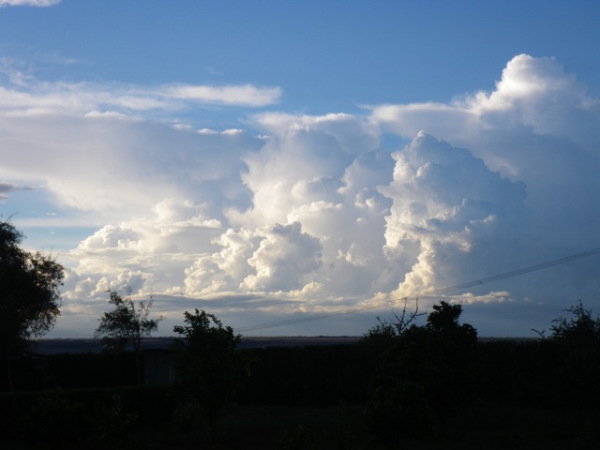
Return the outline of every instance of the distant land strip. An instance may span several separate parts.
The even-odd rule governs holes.
[[[363,336],[281,336],[277,337],[242,337],[239,349],[277,347],[294,347],[336,345],[347,345],[357,343]],[[57,354],[88,353],[99,353],[103,350],[100,341],[96,339],[81,339],[64,338],[60,339],[40,339],[33,342],[32,353],[46,356]],[[175,338],[171,337],[144,338],[142,346],[144,350],[169,350]],[[479,342],[502,341],[511,341],[518,342],[536,340],[540,339],[535,337],[508,337],[504,338],[490,337],[480,337]]]

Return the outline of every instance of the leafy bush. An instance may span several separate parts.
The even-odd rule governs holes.
[[[600,386],[597,382],[600,378],[600,316],[593,317],[591,310],[585,308],[581,300],[576,305],[566,309],[570,314],[569,318],[560,317],[554,320],[551,328],[553,340],[559,345],[560,355],[556,365],[563,384],[564,398],[568,406],[591,409],[596,408],[600,400]]]
[[[585,308],[580,299],[577,304],[565,310],[571,314],[570,318],[561,317],[554,319],[551,328],[553,339],[561,341],[574,345],[592,345],[600,343],[600,316],[594,318],[591,311]]]

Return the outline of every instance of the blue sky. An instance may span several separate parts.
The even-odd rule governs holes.
[[[442,297],[427,293],[598,247],[600,142],[600,55],[597,2],[312,1],[178,1],[0,0],[0,214],[25,232],[27,248],[53,253],[68,269],[61,317],[50,336],[90,337],[107,300],[106,289],[128,289],[135,298],[155,297],[155,310],[165,316],[159,334],[168,334],[185,309],[201,307],[239,328],[290,320],[293,324],[261,330],[260,334],[362,334],[401,303],[397,299],[418,297],[424,311],[440,298],[465,304],[465,317],[484,335],[530,335],[530,328],[542,329],[578,299],[600,310],[597,256]],[[305,322],[293,320],[356,309],[364,312]]]

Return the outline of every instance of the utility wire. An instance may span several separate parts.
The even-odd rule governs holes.
[[[536,271],[564,264],[595,255],[600,254],[600,248],[589,250],[554,260],[548,261],[524,268],[482,278],[468,282],[436,290],[432,290],[421,294],[422,297],[447,294],[452,292],[486,284],[519,276]],[[381,303],[372,304],[357,308],[318,314],[302,317],[244,327],[236,328],[236,332],[249,332],[278,327],[300,323],[324,319],[329,317],[338,316],[362,312],[379,308],[385,303],[392,304],[402,300],[407,300],[407,296],[400,298],[393,298]]]
[[[452,286],[438,290],[432,291],[426,295],[443,294],[457,290],[462,290],[467,288],[490,283],[492,282],[511,278],[551,267],[560,265],[587,257],[595,255],[600,253],[600,248],[595,249],[579,253],[558,259],[541,263],[525,268],[514,270],[512,271],[483,278],[469,282]]]

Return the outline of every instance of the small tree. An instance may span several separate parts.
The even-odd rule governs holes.
[[[441,300],[440,303],[433,306],[433,311],[428,315],[426,328],[437,336],[454,341],[458,343],[475,343],[477,339],[477,332],[475,328],[469,324],[459,324],[459,319],[462,312],[462,307],[460,304],[452,305]]]
[[[585,308],[581,300],[575,305],[565,310],[572,315],[569,319],[562,317],[552,320],[553,325],[550,328],[552,332],[552,338],[557,340],[575,344],[587,344],[600,342],[600,316],[593,317],[591,310]]]
[[[112,311],[104,313],[102,317],[99,319],[100,323],[95,332],[95,337],[101,339],[105,351],[114,352],[123,351],[126,345],[130,344],[136,356],[137,377],[138,381],[141,385],[142,378],[141,371],[141,348],[142,338],[151,336],[152,333],[158,329],[158,324],[163,317],[153,318],[149,317],[153,300],[141,301],[136,305],[133,300],[129,297],[124,298],[114,291],[110,291],[110,296],[109,303],[115,307]]]
[[[394,352],[405,334],[411,327],[415,327],[419,317],[426,313],[419,313],[418,298],[412,312],[407,311],[408,298],[405,298],[403,308],[400,314],[393,313],[394,320],[383,320],[377,317],[378,324],[367,332],[361,339],[361,343],[369,347],[371,353],[381,357],[386,357],[388,352]]]
[[[29,253],[18,247],[24,236],[9,222],[0,222],[0,344],[7,363],[9,389],[12,389],[10,361],[11,355],[20,350],[25,346],[30,338],[42,335],[51,329],[54,325],[57,317],[60,313],[60,295],[59,291],[64,275],[64,268],[54,260],[39,253]]]
[[[224,409],[238,392],[241,386],[243,367],[242,360],[237,349],[241,336],[235,334],[232,328],[228,326],[223,326],[221,321],[211,314],[195,309],[194,313],[184,312],[184,326],[174,326],[174,332],[183,337],[176,340],[174,346],[176,353],[176,369],[179,385],[182,390],[185,399],[202,406],[209,426],[209,430],[213,441],[217,438],[218,422]]]
[[[388,440],[398,438],[397,429],[404,426],[403,437],[407,438],[424,433],[434,433],[453,409],[471,400],[475,375],[472,370],[478,333],[472,325],[459,323],[462,307],[442,301],[434,306],[423,327],[412,323],[418,315],[417,310],[407,317],[405,313],[396,317],[397,323],[385,323],[371,330],[368,339],[376,338],[394,343],[394,345],[385,347],[383,357],[370,385],[366,418],[368,427],[376,436]]]
[[[580,299],[577,304],[565,310],[571,314],[568,318],[560,317],[552,321],[553,325],[549,328],[552,333],[550,342],[558,346],[558,353],[559,357],[555,364],[556,371],[562,378],[561,388],[566,392],[565,398],[569,399],[569,403],[578,407],[591,408],[596,408],[600,401],[600,385],[598,381],[600,377],[600,316],[594,316],[591,310],[586,308]]]
[[[377,339],[381,337],[388,338],[388,339],[401,337],[411,325],[415,325],[416,320],[426,313],[419,313],[418,298],[416,302],[414,311],[410,312],[407,311],[408,298],[405,298],[403,308],[400,315],[393,313],[395,321],[390,321],[382,320],[378,317],[377,319],[379,323],[367,333],[366,338],[373,338]]]

